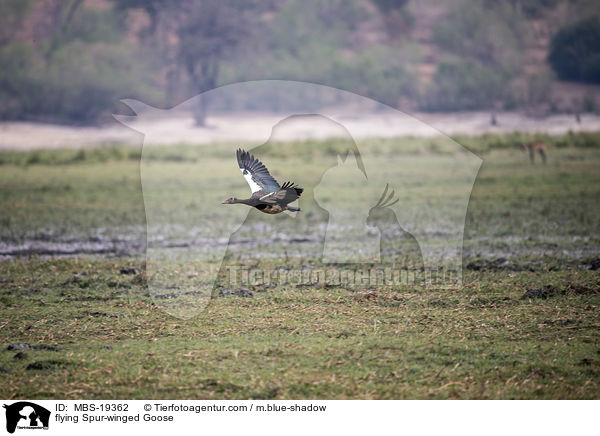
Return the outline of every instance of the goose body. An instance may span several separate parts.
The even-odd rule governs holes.
[[[298,199],[303,192],[303,188],[295,186],[293,182],[286,182],[280,186],[278,182],[271,176],[264,164],[248,152],[238,148],[236,155],[238,164],[244,178],[250,187],[252,194],[248,199],[239,199],[232,197],[222,202],[222,204],[245,204],[263,212],[269,214],[277,214],[287,210],[292,211],[301,211],[298,207],[289,206],[290,203]]]

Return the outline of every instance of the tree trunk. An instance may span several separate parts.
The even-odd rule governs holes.
[[[206,124],[207,102],[206,95],[202,93],[197,96],[193,109],[193,115],[195,122],[196,126],[204,127]]]
[[[196,78],[197,83],[202,83],[201,89],[202,91],[197,97],[193,110],[193,115],[197,126],[206,126],[206,121],[207,111],[209,104],[209,97],[205,94],[216,87],[218,70],[218,65],[216,61],[215,62],[202,65],[201,68],[202,72],[200,76]]]

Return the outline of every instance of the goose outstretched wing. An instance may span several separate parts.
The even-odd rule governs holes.
[[[287,204],[292,202],[298,199],[303,192],[303,188],[295,186],[293,182],[285,182],[277,192],[267,194],[259,199],[266,203],[270,203]]]
[[[265,194],[276,192],[280,190],[280,186],[276,180],[271,176],[265,165],[248,152],[241,149],[238,149],[236,153],[238,163],[244,177],[250,186],[252,193],[262,190]]]

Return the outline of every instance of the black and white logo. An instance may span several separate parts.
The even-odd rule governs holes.
[[[50,416],[51,412],[43,407],[31,402],[22,401],[7,405],[2,405],[6,410],[6,430],[10,433],[14,433],[16,429],[48,429]]]

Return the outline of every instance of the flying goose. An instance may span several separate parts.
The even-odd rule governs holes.
[[[301,211],[298,207],[289,206],[288,204],[298,199],[303,192],[303,188],[295,186],[293,182],[286,182],[280,186],[276,180],[271,176],[267,168],[261,162],[248,152],[238,148],[236,154],[238,163],[244,177],[251,189],[252,193],[251,197],[247,199],[239,199],[232,197],[222,202],[222,204],[245,204],[249,206],[254,207],[264,213],[271,214],[277,214],[286,210],[291,211]]]

